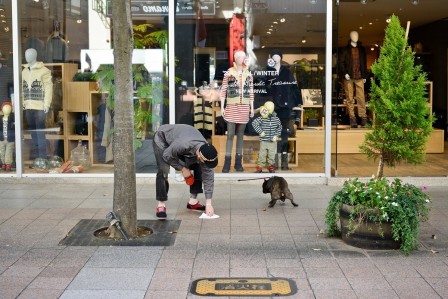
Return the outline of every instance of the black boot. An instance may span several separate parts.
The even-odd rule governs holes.
[[[351,128],[357,128],[358,126],[356,117],[351,117],[350,120],[350,124]]]
[[[230,169],[231,161],[231,156],[227,156],[226,154],[225,159],[224,165],[222,169],[222,173],[228,173]]]
[[[282,153],[281,158],[281,169],[284,170],[289,170],[288,163],[288,154],[286,153]]]
[[[367,124],[367,117],[362,117],[361,122],[361,127],[364,128]]]
[[[274,164],[275,169],[278,169],[279,167],[279,162],[278,164],[279,157],[278,159],[279,155],[278,153],[275,153]]]
[[[244,170],[244,169],[242,165],[242,155],[240,154],[236,154],[235,165],[234,167],[236,171],[241,172],[245,171]]]

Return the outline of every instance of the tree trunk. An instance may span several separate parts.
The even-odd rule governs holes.
[[[114,56],[115,97],[113,149],[114,159],[114,184],[113,209],[120,219],[124,230],[129,238],[137,236],[136,201],[136,187],[135,164],[134,139],[134,115],[132,65],[133,37],[133,31],[130,7],[131,7],[130,0],[123,1],[111,1],[112,5],[113,40]]]
[[[377,178],[383,177],[384,165],[384,157],[385,156],[381,155],[379,161],[377,172]]]

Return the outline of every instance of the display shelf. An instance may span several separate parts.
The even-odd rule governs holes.
[[[318,129],[322,129],[324,126],[324,106],[322,105],[304,105],[303,104],[302,109],[300,124],[299,128],[314,127],[312,128]],[[316,111],[316,115],[311,118],[311,117],[307,116],[307,110],[308,112],[312,111]],[[315,119],[316,123],[310,123],[313,121],[307,121],[311,119]]]

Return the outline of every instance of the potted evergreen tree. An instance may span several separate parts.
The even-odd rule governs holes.
[[[419,164],[424,162],[425,146],[432,129],[433,118],[428,107],[425,84],[426,74],[421,71],[421,67],[414,64],[414,54],[407,45],[407,35],[401,26],[398,17],[393,16],[385,31],[385,39],[378,59],[372,66],[373,77],[372,82],[370,108],[375,115],[372,125],[372,130],[366,134],[365,139],[360,149],[368,158],[379,162],[376,176],[372,176],[370,180],[364,181],[357,179],[347,180],[341,190],[335,193],[331,199],[326,211],[327,235],[332,236],[340,234],[342,229],[344,241],[355,246],[383,249],[399,247],[406,254],[417,248],[420,222],[428,219],[430,197],[423,190],[412,185],[404,183],[399,179],[389,182],[384,176],[384,166],[394,167],[401,162]],[[378,237],[372,241],[372,233],[375,233]],[[387,234],[392,240],[384,240]],[[341,219],[341,230],[337,225]]]

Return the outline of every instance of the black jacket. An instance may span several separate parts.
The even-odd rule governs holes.
[[[342,52],[340,56],[339,65],[339,73],[342,79],[346,75],[344,74],[349,74],[350,77],[353,78],[353,64],[351,52],[352,46],[350,40],[346,47],[342,48]],[[360,65],[361,79],[367,79],[368,76],[367,71],[366,50],[359,41],[358,41],[357,46],[359,53]]]
[[[282,65],[279,70],[278,76],[269,76],[265,77],[266,82],[265,82],[268,95],[272,100],[275,105],[275,111],[279,118],[289,118],[293,107],[297,106],[302,104],[302,98],[300,89],[295,78],[290,70],[286,66]],[[267,70],[270,71],[276,71],[275,68],[268,67]]]
[[[15,124],[14,113],[11,113],[8,117],[7,137],[7,141],[10,142],[14,142],[15,140]],[[1,121],[0,140],[0,141],[4,141],[3,128],[3,117],[0,117]]]

